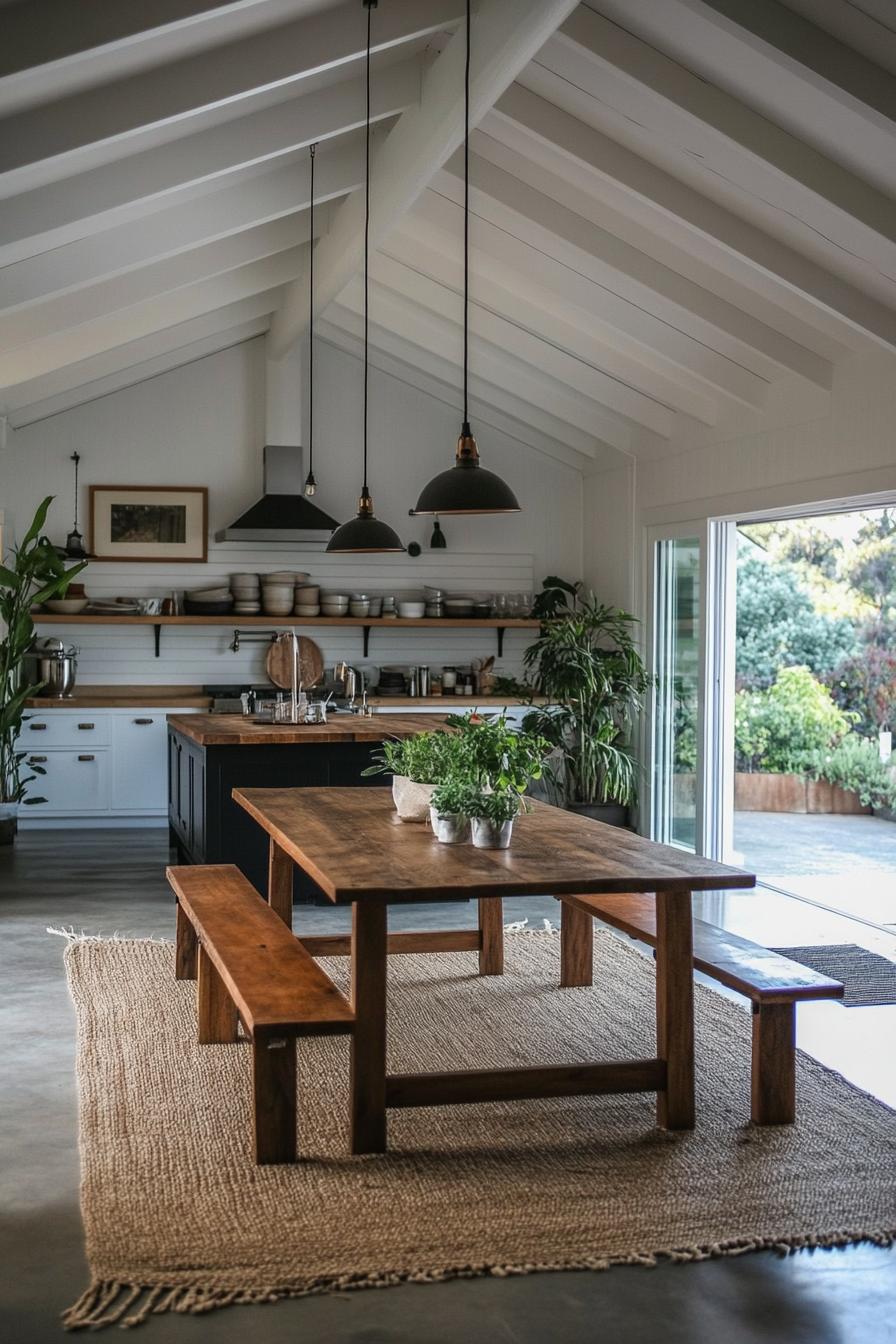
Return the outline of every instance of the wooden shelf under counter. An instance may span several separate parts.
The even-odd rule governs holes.
[[[71,625],[92,626],[136,625],[153,627],[155,635],[155,655],[159,657],[161,628],[165,626],[228,627],[248,628],[265,626],[279,629],[325,627],[358,627],[364,630],[364,658],[368,656],[370,630],[378,628],[439,628],[494,629],[497,633],[498,657],[503,653],[504,632],[508,629],[539,629],[540,621],[530,618],[496,618],[452,617],[430,618],[374,617],[305,617],[241,616],[237,614],[202,616],[189,615],[169,616],[165,615],[57,614],[40,612],[33,615],[35,625]]]

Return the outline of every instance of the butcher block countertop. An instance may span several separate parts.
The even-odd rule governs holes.
[[[168,723],[171,728],[202,746],[269,745],[289,745],[331,743],[376,742],[391,737],[408,737],[422,731],[429,731],[444,723],[440,716],[431,714],[417,715],[408,713],[363,717],[345,714],[331,717],[327,724],[279,725],[253,722],[251,718],[240,715],[193,714],[184,716],[168,714]]]
[[[64,699],[34,696],[25,702],[28,708],[44,710],[57,709],[120,708],[164,707],[209,709],[211,702],[210,697],[198,686],[172,685],[135,685],[131,686],[88,684],[75,687],[72,697]]]

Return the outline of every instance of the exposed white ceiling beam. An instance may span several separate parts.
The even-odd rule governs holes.
[[[896,350],[896,312],[783,242],[713,201],[675,177],[532,92],[516,86],[501,99],[486,123],[488,131],[523,153],[540,151],[539,160],[557,173],[565,171],[579,177],[583,167],[600,187],[610,204],[697,259],[710,260],[712,265],[738,283],[746,294],[752,287],[786,316],[788,303],[800,322],[819,330],[840,346],[849,345],[850,332]]]
[[[536,309],[489,280],[479,280],[470,309],[470,330],[484,339],[531,358],[539,343],[543,345],[541,356],[543,370],[610,409],[663,436],[671,436],[675,421],[674,411],[686,409],[671,402],[683,400],[672,386],[667,384],[668,402],[637,385],[632,361],[623,361],[627,382],[618,371],[608,373],[605,362],[596,362],[606,351],[580,338],[562,320]],[[404,236],[394,242],[394,254],[387,248],[372,260],[371,275],[380,285],[440,314],[461,330],[463,317],[462,293],[456,268],[447,267],[431,249],[412,244]],[[702,397],[698,403],[707,424],[715,421],[713,410]]]
[[[733,95],[779,126],[859,174],[885,192],[891,192],[896,174],[896,80],[891,74],[798,15],[777,0],[665,0],[660,7],[652,0],[600,0],[599,12],[666,52],[688,69]]]
[[[315,0],[140,0],[140,4],[109,0],[89,0],[89,4],[72,0],[30,0],[26,3],[6,3],[3,18],[3,42],[0,48],[0,109],[19,108],[102,82],[113,72],[116,77],[184,55],[203,46],[210,45],[295,17]]]
[[[291,215],[149,264],[121,275],[54,296],[43,302],[0,315],[0,353],[50,337],[131,307],[153,297],[226,273],[255,261],[292,249],[308,239],[308,214]],[[315,237],[326,231],[329,206],[325,205],[315,211]]]
[[[518,364],[509,356],[496,351],[494,361],[488,365],[489,373],[501,380],[493,383],[480,370],[470,376],[470,408],[478,432],[479,421],[498,426],[519,437],[538,450],[580,470],[591,469],[596,461],[621,461],[620,453],[592,434],[546,410],[543,403],[527,400],[506,390],[505,381],[509,369],[511,380],[519,374]],[[424,349],[418,342],[376,325],[372,328],[369,355],[371,364],[441,396],[461,412],[463,401],[457,365],[436,351]],[[363,322],[361,316],[334,302],[315,329],[320,338],[361,359],[363,355]],[[537,380],[528,384],[530,398],[539,392]]]
[[[4,118],[0,125],[0,190],[4,195],[26,190],[220,122],[299,92],[303,81],[337,75],[340,68],[360,58],[366,46],[366,25],[361,7],[351,0],[336,7],[176,61],[159,70],[151,69]],[[427,36],[458,20],[459,0],[391,0],[376,17],[375,46],[378,53]]]
[[[738,209],[759,219],[774,235],[794,242],[843,274],[865,273],[868,284],[890,284],[896,297],[896,217],[892,198],[739,101],[609,20],[582,5],[538,55],[536,64],[568,84],[594,92],[601,108],[610,110],[613,123],[647,158],[699,183],[708,196],[738,203]]]
[[[119,371],[135,371],[147,361],[187,347],[214,334],[229,331],[244,323],[267,317],[275,308],[279,298],[279,288],[213,311],[174,327],[169,327],[87,359],[81,360],[5,390],[0,384],[0,403],[6,403],[12,414],[21,409],[88,385]]]
[[[214,191],[226,176],[362,127],[365,113],[363,84],[354,76],[311,93],[74,176],[7,199],[0,210],[0,267],[136,218],[152,210]],[[395,115],[419,98],[421,71],[417,59],[408,59],[389,66],[389,78],[379,81],[372,93],[371,117],[374,123]],[[323,144],[319,152],[318,167],[340,146]]]
[[[509,212],[500,226],[488,220],[485,192],[476,197],[470,262],[474,295],[490,279],[549,313],[556,314],[587,343],[591,341],[658,375],[663,384],[670,382],[695,400],[688,413],[704,419],[697,409],[701,397],[712,407],[719,401],[754,407],[764,404],[767,384],[764,379],[621,295],[622,276],[613,291],[597,283],[571,262],[572,256],[557,257],[552,254],[563,247],[552,243],[548,253],[537,225],[531,241],[526,220],[512,233]],[[398,228],[403,239],[411,234],[427,245],[460,260],[460,203],[456,182],[445,174],[429,189]],[[768,376],[779,376],[772,365]]]
[[[465,31],[459,30],[426,73],[419,105],[403,113],[376,156],[370,191],[370,243],[375,250],[463,139],[464,127],[464,91]],[[474,126],[575,6],[577,0],[482,0],[476,14],[471,60],[470,119]],[[364,232],[364,192],[357,191],[342,204],[328,237],[321,242],[316,260],[316,312],[322,312],[362,267]],[[281,355],[304,333],[308,317],[303,295],[291,287],[271,329],[272,350]]]
[[[546,352],[544,343],[525,340],[524,335],[510,334],[506,344],[486,340],[473,332],[470,344],[470,364],[488,383],[505,388],[506,393],[527,402],[536,401],[557,417],[589,434],[594,435],[622,451],[627,451],[632,438],[633,423],[595,400],[569,383],[546,372],[543,360]],[[459,372],[462,366],[462,339],[459,327],[439,313],[423,307],[416,301],[374,284],[371,288],[371,327],[378,331],[395,333],[455,366]],[[356,278],[340,294],[339,307],[361,318],[363,311],[363,285]]]
[[[816,27],[829,34],[873,63],[882,66],[896,76],[896,30],[892,25],[892,0],[863,0],[860,5],[851,0],[787,0],[787,8],[798,13]]]
[[[269,326],[269,315],[264,314],[161,353],[152,358],[142,360],[50,396],[27,403],[11,413],[10,422],[13,428],[20,428],[153,378],[264,334]],[[38,384],[33,384],[31,395],[37,395]]]
[[[195,201],[161,209],[103,233],[79,239],[50,252],[15,263],[0,271],[0,312],[38,302],[125,272],[302,210],[308,207],[310,178],[308,160],[297,164],[276,168],[255,177],[247,184],[223,187]],[[363,174],[363,153],[356,136],[351,138],[340,148],[322,157],[316,173],[315,192],[320,203],[351,190]]]
[[[0,355],[0,388],[9,388],[94,356],[125,347],[143,337],[184,323],[247,298],[279,288],[302,272],[303,248],[295,248],[215,277],[156,297],[70,330],[60,332]]]

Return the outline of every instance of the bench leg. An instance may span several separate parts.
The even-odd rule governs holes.
[[[238,1019],[237,1012],[214,965],[201,943],[198,950],[198,978],[197,995],[198,1017],[198,1044],[234,1043],[238,1038]]]
[[[751,1098],[751,1118],[756,1125],[776,1125],[793,1123],[795,1119],[795,1005],[791,1003],[770,1003],[753,1006]]]
[[[176,906],[176,921],[175,976],[177,980],[195,980],[197,976],[197,940],[194,928],[178,902]]]
[[[494,898],[479,898],[478,903],[478,916],[480,936],[479,963],[479,975],[503,975],[504,958],[503,902],[501,898]]]
[[[386,1152],[386,996],[387,974],[387,906],[381,902],[354,902],[352,908],[351,977],[352,1006],[356,1016],[351,1041],[351,1151],[356,1154]]]
[[[271,838],[269,848],[268,891],[268,901],[271,907],[290,929],[292,926],[293,894],[293,859]]]
[[[593,916],[561,900],[561,958],[560,987],[574,987],[589,986],[593,984]]]
[[[668,1129],[693,1129],[695,1121],[694,1070],[693,963],[693,941],[691,895],[689,891],[674,890],[656,893],[657,932],[656,965],[657,1017],[657,1054],[666,1064],[667,1076],[665,1089],[657,1096],[657,1118],[660,1125]]]
[[[296,1044],[294,1038],[253,1040],[253,1125],[255,1162],[260,1165],[295,1162],[297,1154],[296,1129]]]

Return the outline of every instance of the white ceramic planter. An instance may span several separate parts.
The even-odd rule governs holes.
[[[467,843],[470,838],[470,819],[460,814],[439,815],[434,807],[430,807],[429,812],[432,829],[438,841],[442,843],[453,844]]]
[[[407,822],[425,822],[428,818],[432,793],[435,786],[415,782],[404,776],[394,776],[392,786],[393,799],[400,819]]]
[[[475,847],[483,849],[506,849],[510,847],[513,824],[513,819],[500,823],[494,823],[485,818],[471,818],[472,832],[472,842]]]

